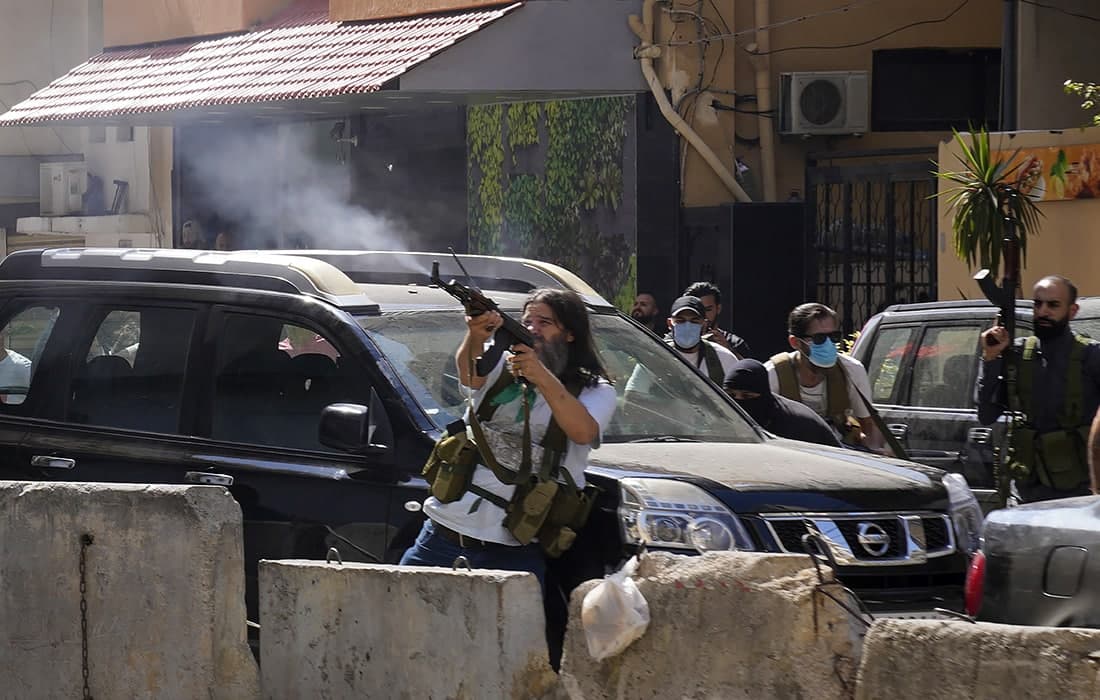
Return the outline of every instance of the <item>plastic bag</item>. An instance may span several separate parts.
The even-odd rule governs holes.
[[[586,594],[582,603],[581,619],[590,655],[597,660],[602,660],[620,653],[644,634],[650,621],[649,605],[632,578],[638,565],[637,557],[632,557],[620,570],[608,576],[599,584]]]

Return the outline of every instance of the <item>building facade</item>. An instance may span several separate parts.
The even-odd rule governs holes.
[[[953,127],[1067,128],[1084,115],[1059,87],[1064,79],[1096,77],[1089,4],[942,0],[914,3],[825,0],[531,0],[521,3],[462,0],[104,0],[100,3],[70,0],[12,15],[6,65],[4,100],[12,109],[0,118],[0,152],[15,157],[81,157],[104,191],[77,213],[115,216],[114,221],[30,216],[30,185],[16,188],[27,246],[48,232],[144,229],[132,244],[213,246],[222,232],[233,246],[432,248],[540,256],[575,268],[625,305],[636,290],[653,292],[667,304],[689,281],[711,278],[727,291],[724,322],[766,349],[781,340],[784,310],[813,297],[837,307],[850,331],[887,303],[944,297],[956,284],[932,172]],[[41,33],[64,39],[44,56]]]

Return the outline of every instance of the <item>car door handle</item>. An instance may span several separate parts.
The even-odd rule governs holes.
[[[909,429],[908,424],[892,423],[886,426],[889,431],[898,439],[902,441],[907,440]]]
[[[73,469],[76,463],[74,459],[69,458],[43,455],[36,455],[31,457],[31,465],[35,467],[54,469]]]
[[[206,485],[232,486],[234,482],[234,476],[219,473],[209,472],[189,471],[185,473],[185,481],[192,483]]]
[[[967,442],[975,444],[986,445],[992,443],[992,429],[987,427],[972,427],[967,432]]]

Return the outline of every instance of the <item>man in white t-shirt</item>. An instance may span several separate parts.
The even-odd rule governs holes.
[[[667,323],[670,333],[664,340],[682,357],[719,387],[723,385],[726,376],[738,362],[737,356],[722,346],[702,338],[706,317],[703,302],[695,296],[683,296],[673,302]],[[655,378],[645,365],[637,364],[626,382],[624,394],[627,398],[627,404],[636,403],[643,404],[657,395],[654,388]]]
[[[706,310],[702,300],[694,296],[682,296],[673,303],[668,323],[671,338],[667,340],[680,355],[720,387],[727,373],[732,370],[739,359],[734,353],[718,344],[701,338],[706,324]]]
[[[870,400],[870,384],[865,368],[857,360],[838,352],[839,333],[836,312],[827,306],[817,303],[804,303],[790,313],[788,321],[790,352],[774,355],[766,364],[773,393],[804,403],[827,421],[846,444],[861,445],[876,451],[883,451],[884,441],[874,422],[864,399]]]
[[[477,408],[486,397],[496,408],[491,419],[482,423],[484,434],[496,461],[513,472],[519,469],[523,444],[524,414],[523,391],[530,395],[530,419],[531,463],[542,463],[542,441],[552,417],[565,436],[565,449],[559,464],[577,488],[584,487],[589,450],[597,448],[617,406],[617,397],[596,352],[586,307],[577,293],[558,289],[535,290],[525,303],[522,322],[535,339],[535,348],[517,343],[486,376],[477,376],[473,361],[503,322],[496,310],[467,318],[468,331],[455,357],[461,383],[475,390],[472,403]],[[472,567],[530,571],[544,584],[545,560],[539,543],[520,544],[504,524],[505,511],[498,503],[510,501],[516,488],[499,480],[491,469],[480,462],[474,467],[470,488],[455,500],[444,503],[432,495],[425,500],[424,511],[428,518],[415,543],[404,553],[401,564],[451,567],[457,556],[464,556]],[[502,373],[511,373],[517,382],[504,382],[505,389],[493,392]],[[580,387],[576,395],[567,386]],[[527,381],[526,390],[518,381]]]

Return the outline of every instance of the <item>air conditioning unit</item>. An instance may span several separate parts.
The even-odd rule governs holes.
[[[83,206],[82,198],[86,188],[86,164],[82,162],[73,162],[45,162],[40,164],[40,216],[62,216],[81,213]]]
[[[869,91],[869,77],[867,71],[826,71],[822,72],[797,72],[780,74],[779,107],[779,133],[784,134],[809,135],[860,134],[868,132]]]

